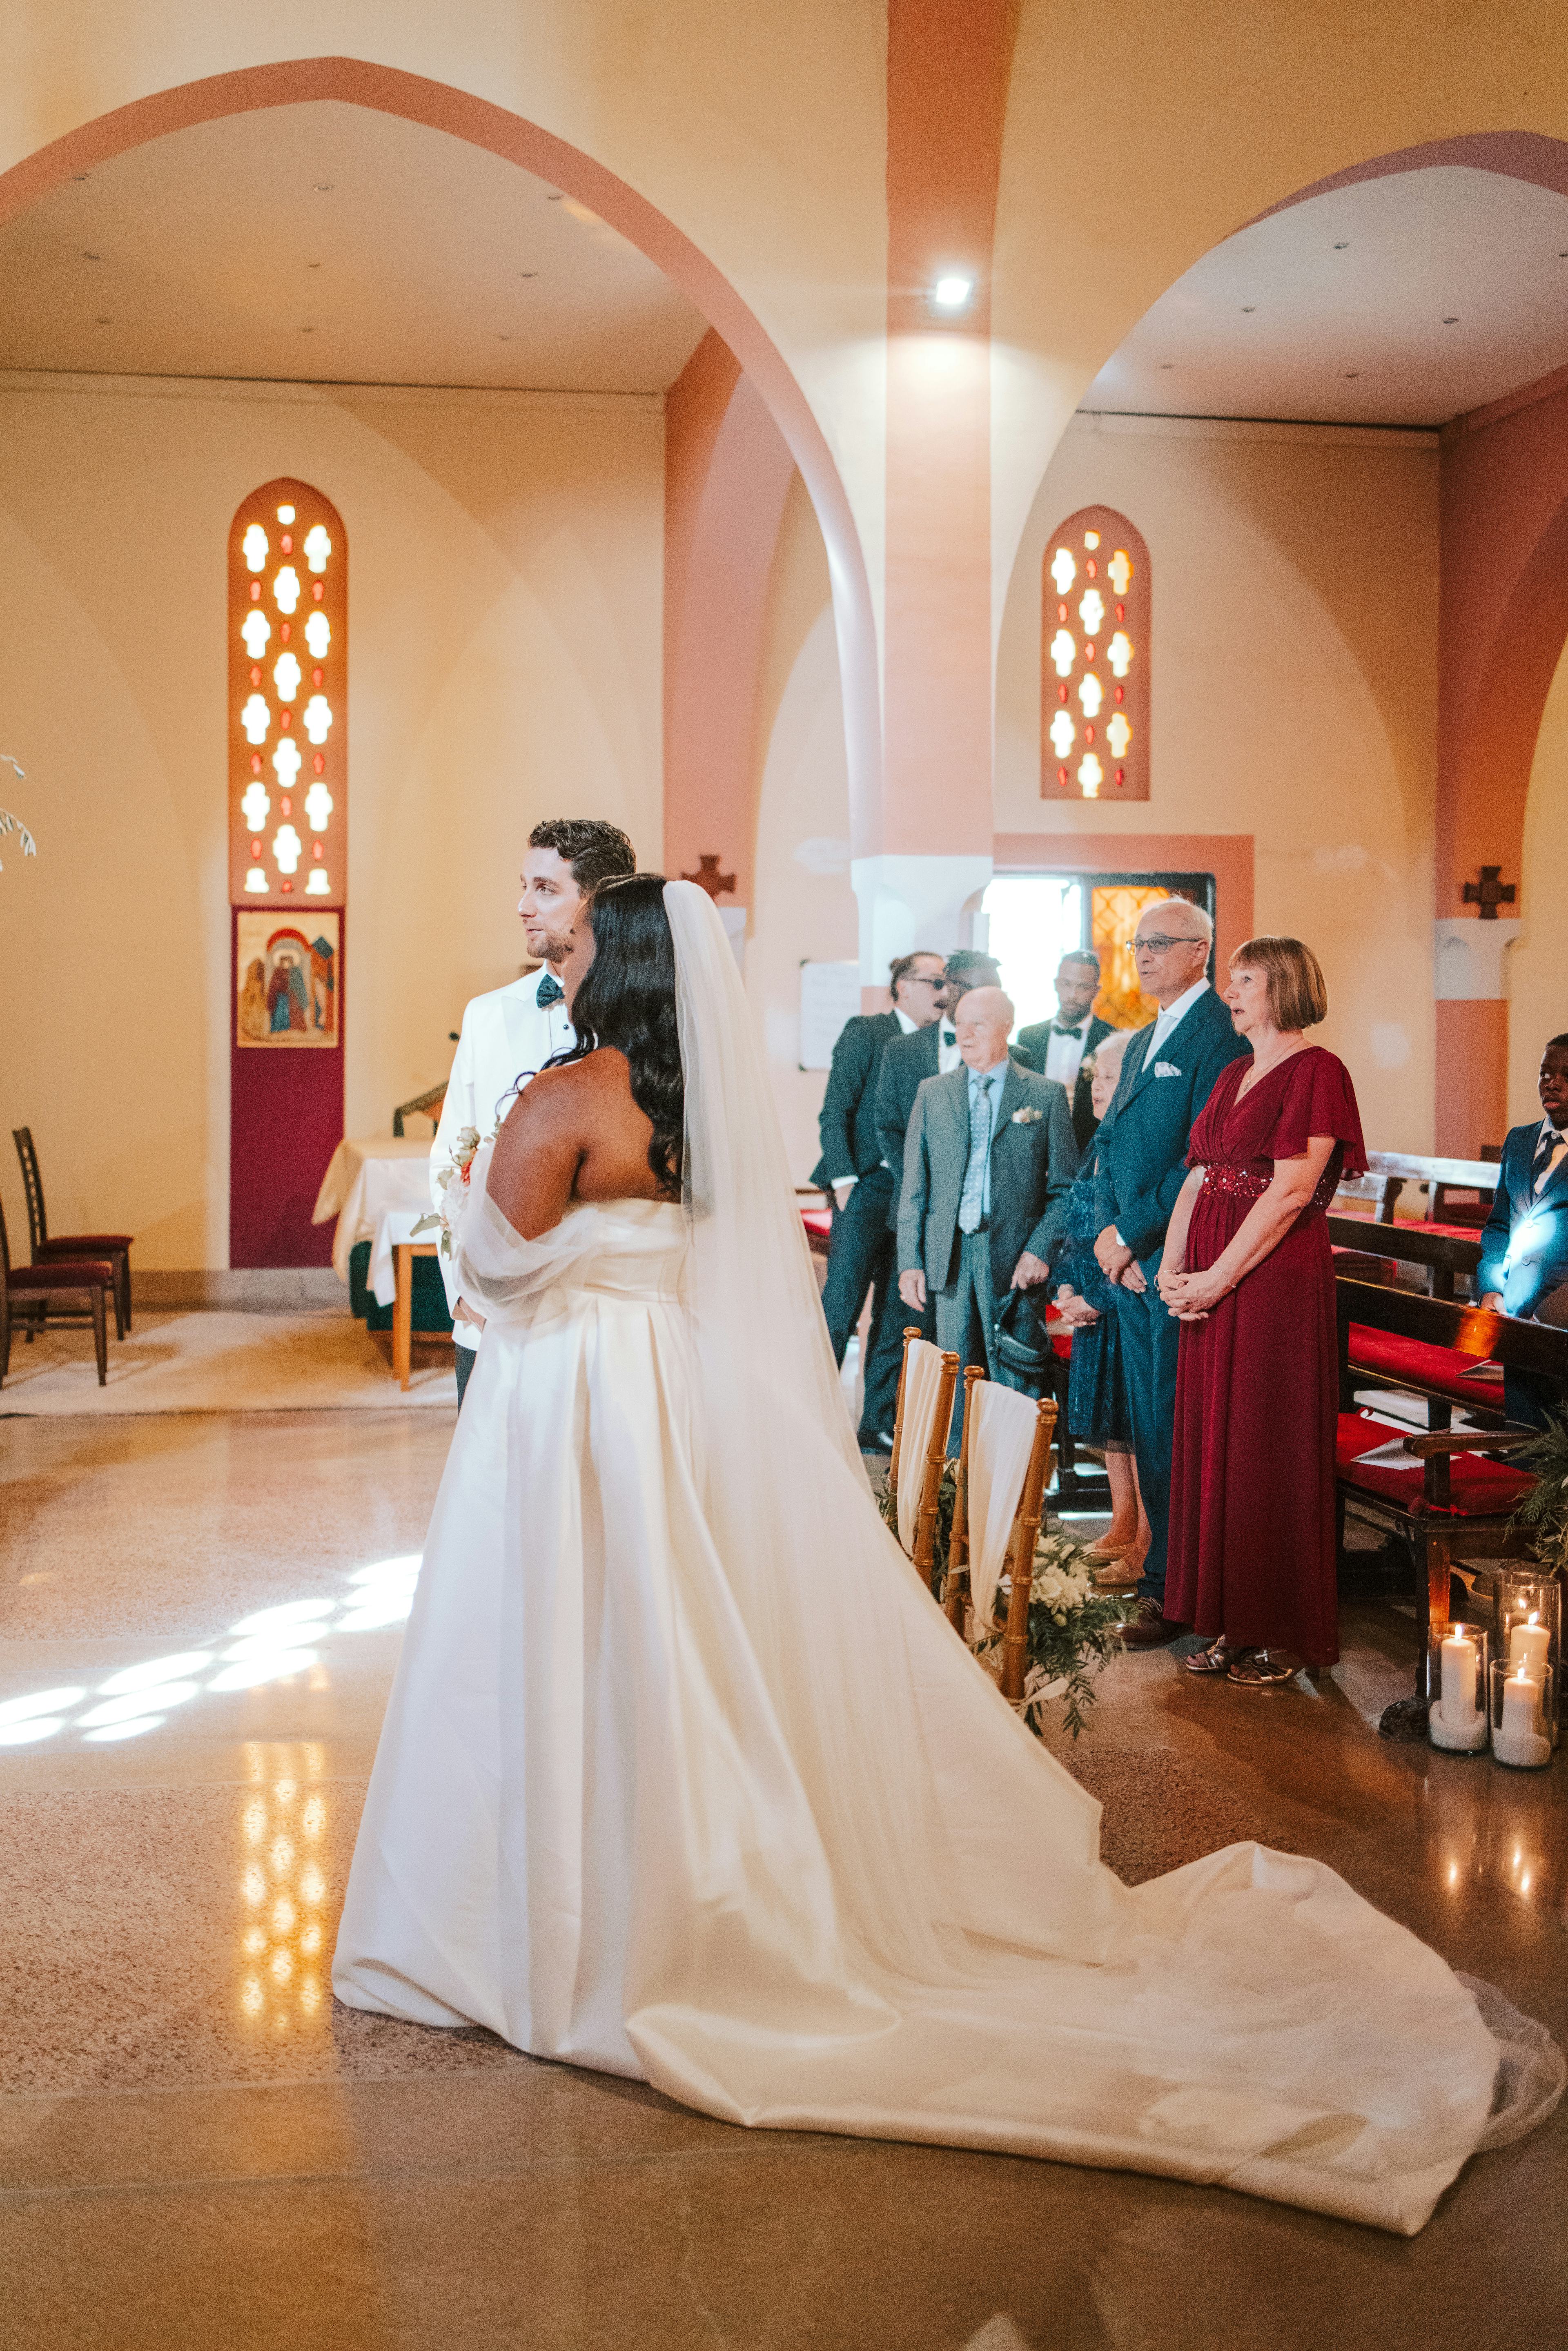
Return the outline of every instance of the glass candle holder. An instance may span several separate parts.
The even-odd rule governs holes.
[[[1427,1687],[1429,1693],[1428,1734],[1432,1746],[1450,1752],[1469,1753],[1483,1751],[1489,1743],[1490,1723],[1488,1708],[1490,1638],[1486,1629],[1457,1621],[1448,1626],[1430,1627]]]
[[[1500,1570],[1496,1579],[1497,1631],[1494,1659],[1514,1670],[1523,1661],[1532,1670],[1550,1675],[1560,1686],[1562,1674],[1562,1586],[1553,1573],[1534,1564]]]
[[[1495,1761],[1517,1769],[1542,1769],[1552,1761],[1556,1729],[1556,1678],[1549,1667],[1532,1674],[1527,1658],[1511,1669],[1508,1660],[1502,1656],[1491,1662],[1490,1712],[1491,1748]]]

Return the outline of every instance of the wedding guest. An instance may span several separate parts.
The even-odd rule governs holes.
[[[998,987],[967,990],[954,1019],[962,1066],[921,1083],[909,1122],[898,1222],[899,1292],[917,1313],[934,1301],[937,1345],[958,1352],[961,1369],[978,1363],[991,1379],[1000,1378],[994,1329],[998,1308],[1010,1288],[1029,1289],[1047,1280],[1051,1249],[1060,1236],[1078,1155],[1064,1088],[1019,1065],[1007,1051],[1015,1008]]]
[[[574,818],[545,820],[534,825],[525,854],[518,906],[528,953],[541,959],[538,970],[470,1000],[465,1009],[430,1162],[433,1199],[441,1207],[442,1183],[461,1128],[475,1127],[483,1140],[494,1134],[514,1085],[537,1073],[556,1052],[570,1050],[575,1040],[559,980],[577,913],[594,886],[636,871],[636,852],[624,831],[603,820]],[[456,1293],[453,1261],[437,1255],[453,1314],[458,1403],[461,1407],[483,1327],[483,1320]]]
[[[1118,1089],[1097,1135],[1095,1210],[1100,1225],[1094,1253],[1104,1275],[1117,1284],[1117,1309],[1141,1494],[1152,1531],[1136,1608],[1121,1635],[1131,1647],[1159,1646],[1185,1628],[1164,1611],[1171,1451],[1178,1335],[1155,1281],[1171,1212],[1184,1180],[1191,1126],[1226,1062],[1249,1051],[1206,977],[1214,929],[1207,911],[1183,899],[1156,902],[1140,914],[1133,943],[1139,987],[1160,1007],[1156,1020],[1135,1034],[1125,1053]]]
[[[810,1180],[831,1190],[834,1208],[822,1301],[836,1363],[841,1365],[870,1290],[873,1309],[865,1364],[859,1442],[862,1452],[890,1452],[902,1355],[902,1313],[894,1285],[895,1245],[889,1215],[896,1207],[894,1177],[882,1158],[875,1121],[877,1084],[884,1048],[899,1036],[915,1036],[936,1024],[944,999],[944,965],[941,956],[921,951],[896,958],[890,967],[891,1011],[850,1018],[835,1043],[820,1118],[821,1155]]]
[[[1089,1557],[1107,1564],[1095,1580],[1110,1585],[1136,1584],[1150,1541],[1149,1525],[1138,1494],[1130,1413],[1122,1359],[1115,1289],[1102,1272],[1094,1255],[1094,1148],[1092,1142],[1069,1196],[1063,1241],[1053,1264],[1056,1311],[1072,1332],[1065,1422],[1074,1439],[1103,1453],[1112,1501],[1111,1527],[1089,1548]],[[1095,1123],[1113,1099],[1131,1031],[1110,1029],[1097,1044],[1090,1069]]]
[[[1029,1025],[1019,1031],[1016,1044],[1030,1055],[1032,1065],[1047,1077],[1063,1084],[1069,1095],[1075,1134],[1081,1153],[1086,1151],[1099,1122],[1092,1105],[1092,1059],[1103,1040],[1113,1033],[1110,1023],[1092,1013],[1101,982],[1100,958],[1089,948],[1070,951],[1061,959],[1055,978],[1057,1010],[1053,1020]]]
[[[1568,1283],[1568,1032],[1548,1040],[1540,1068],[1538,1086],[1543,1118],[1511,1131],[1506,1138],[1492,1208],[1483,1231],[1476,1289],[1481,1305],[1521,1317],[1532,1317],[1552,1293]],[[1565,1399],[1554,1384],[1536,1374],[1505,1366],[1504,1398],[1509,1419],[1543,1428],[1549,1415],[1563,1419]]]
[[[1252,1057],[1224,1067],[1192,1132],[1188,1172],[1170,1219],[1158,1276],[1159,1291],[1180,1329],[1171,1493],[1167,1612],[1206,1635],[1208,1646],[1186,1659],[1187,1672],[1259,1688],[1292,1679],[1296,1669],[1281,1652],[1319,1667],[1338,1659],[1334,1471],[1338,1386],[1334,1278],[1325,1216],[1341,1178],[1367,1168],[1354,1087],[1342,1061],[1303,1034],[1326,1018],[1329,997],[1312,951],[1294,938],[1260,935],[1235,950],[1225,1000]]]

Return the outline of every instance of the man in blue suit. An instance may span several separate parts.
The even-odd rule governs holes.
[[[1552,1293],[1568,1285],[1568,1032],[1551,1039],[1545,1049],[1538,1080],[1543,1119],[1511,1130],[1506,1139],[1493,1206],[1483,1232],[1481,1256],[1475,1283],[1481,1304],[1519,1317],[1532,1317]],[[1544,1427],[1548,1414],[1563,1418],[1564,1397],[1539,1375],[1505,1369],[1505,1407],[1511,1421]],[[1563,1320],[1555,1310],[1548,1319]]]
[[[1180,899],[1158,902],[1142,912],[1133,943],[1140,989],[1161,1007],[1155,1021],[1136,1033],[1126,1050],[1117,1090],[1097,1134],[1095,1255],[1105,1275],[1117,1283],[1117,1310],[1141,1494],[1153,1533],[1134,1614],[1122,1631],[1131,1647],[1158,1646],[1186,1628],[1164,1617],[1175,1388],[1180,1325],[1167,1311],[1155,1285],[1166,1228],[1187,1170],[1186,1157],[1191,1129],[1225,1064],[1251,1050],[1234,1031],[1228,1011],[1206,977],[1214,926],[1204,909]]]

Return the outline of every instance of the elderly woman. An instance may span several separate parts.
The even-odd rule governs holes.
[[[1338,1659],[1334,1488],[1337,1379],[1334,1284],[1325,1215],[1342,1176],[1366,1170],[1355,1092],[1344,1065],[1302,1033],[1327,1017],[1328,993],[1315,956],[1294,938],[1260,935],[1235,950],[1225,996],[1238,1034],[1250,1041],[1253,1057],[1227,1065],[1191,1131],[1188,1174],[1169,1223],[1157,1284],[1170,1311],[1182,1322],[1176,1403],[1166,1614],[1208,1636],[1208,1646],[1186,1659],[1187,1671],[1259,1688],[1294,1678],[1281,1650],[1315,1667]]]
[[[1103,1452],[1113,1506],[1112,1525],[1091,1549],[1091,1556],[1107,1564],[1096,1580],[1109,1586],[1134,1588],[1150,1543],[1150,1529],[1139,1495],[1113,1289],[1097,1263],[1092,1247],[1099,1224],[1094,1209],[1095,1154],[1092,1140],[1068,1202],[1066,1235],[1054,1270],[1056,1309],[1072,1332],[1066,1420],[1075,1440]],[[1131,1030],[1112,1030],[1090,1058],[1092,1107],[1096,1121],[1103,1118],[1115,1091]]]

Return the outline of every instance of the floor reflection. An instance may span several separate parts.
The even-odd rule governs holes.
[[[323,1864],[329,1801],[325,1790],[326,1750],[318,1742],[251,1742],[243,1750],[249,1788],[240,1816],[238,2005],[252,2030],[273,2040],[324,2029],[329,2011],[327,1924],[329,1888]]]
[[[1485,1755],[1434,1759],[1425,1776],[1425,1860],[1431,1879],[1455,1898],[1502,1891],[1538,1911],[1561,1916],[1568,1903],[1568,1820],[1562,1802],[1562,1758],[1541,1772],[1509,1770]]]

